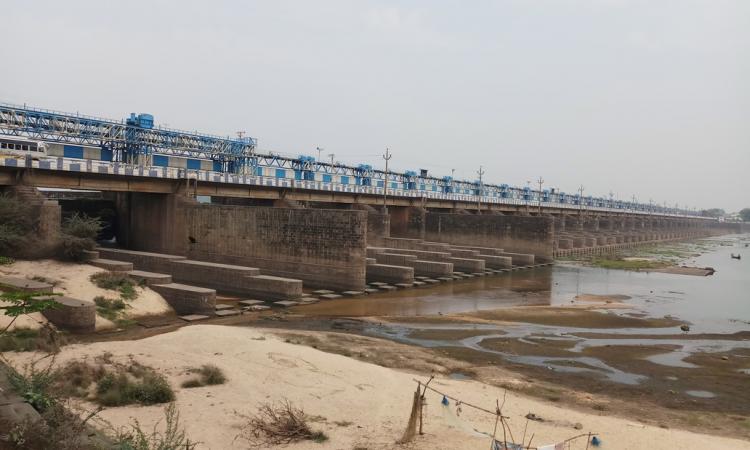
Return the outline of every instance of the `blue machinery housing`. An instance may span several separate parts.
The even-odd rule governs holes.
[[[0,103],[0,134],[22,137],[47,143],[50,156],[117,162],[142,166],[176,167],[189,170],[217,172],[382,188],[407,191],[473,195],[477,196],[520,201],[530,204],[545,203],[617,209],[655,213],[691,215],[696,214],[688,210],[574,194],[570,195],[559,191],[512,187],[506,184],[495,185],[476,181],[458,181],[449,176],[440,178],[428,176],[426,171],[397,173],[376,170],[367,164],[349,166],[316,161],[314,157],[302,155],[295,159],[274,155],[256,154],[257,140],[249,137],[232,138],[154,127],[154,117],[149,114],[133,114],[121,122],[110,120]]]

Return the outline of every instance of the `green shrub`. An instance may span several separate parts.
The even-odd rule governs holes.
[[[216,366],[208,364],[195,369],[191,369],[189,372],[198,374],[198,376],[189,379],[180,384],[184,388],[189,388],[200,387],[208,385],[215,385],[224,384],[226,381],[226,377],[221,369]]]
[[[91,275],[90,280],[97,286],[103,289],[114,290],[118,291],[122,299],[127,300],[133,300],[139,295],[135,289],[136,283],[129,278],[127,274],[115,272],[100,272]]]
[[[120,320],[120,314],[129,306],[121,299],[109,299],[102,296],[98,296],[94,298],[97,309],[97,313],[108,320],[115,321]]]
[[[11,265],[16,261],[12,258],[4,256],[0,256],[0,265]],[[1,230],[0,232],[1,234]]]
[[[54,380],[54,373],[52,369],[52,362],[45,369],[37,369],[36,364],[30,364],[24,367],[23,371],[19,371],[15,368],[10,366],[5,366],[6,374],[11,387],[18,394],[35,409],[40,412],[44,412],[54,404],[55,400],[49,392]]]
[[[108,373],[101,378],[97,385],[96,401],[104,406],[121,406],[136,403],[147,405],[170,402],[174,400],[174,393],[164,377],[150,370],[142,379],[132,379],[125,371],[118,374]]]
[[[64,220],[61,231],[60,240],[60,256],[65,259],[79,261],[84,260],[84,251],[89,251],[94,249],[96,245],[96,239],[102,227],[101,221],[97,218],[88,217],[87,215],[77,213],[72,216]]]
[[[74,215],[64,220],[62,227],[62,233],[79,238],[88,239],[95,241],[102,227],[102,222],[97,217],[90,217],[85,214],[74,213]]]

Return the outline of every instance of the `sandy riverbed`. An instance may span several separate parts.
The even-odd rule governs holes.
[[[305,409],[307,413],[326,418],[314,425],[328,434],[331,440],[323,444],[301,443],[287,448],[350,449],[355,448],[382,449],[399,448],[395,443],[404,430],[409,413],[415,377],[426,380],[428,373],[414,374],[375,365],[344,356],[327,353],[305,346],[285,342],[270,330],[210,325],[198,325],[137,341],[120,341],[66,346],[57,359],[58,363],[111,352],[115,359],[126,361],[129,356],[164,373],[177,391],[177,403],[190,437],[203,443],[200,448],[211,449],[248,448],[243,442],[235,439],[244,423],[238,413],[252,414],[260,402],[277,401],[286,398]],[[534,444],[539,445],[556,442],[581,433],[572,426],[580,422],[583,432],[592,431],[600,434],[607,449],[649,449],[698,448],[750,449],[750,442],[698,434],[682,430],[664,429],[606,415],[580,412],[509,392],[504,410],[516,435],[522,435],[526,414],[532,412],[546,421],[530,422],[527,434],[535,433]],[[464,407],[460,418],[456,417],[454,404],[444,408],[436,394],[428,395],[425,426],[426,434],[405,448],[420,449],[472,449],[489,447],[489,438],[472,430],[492,431],[493,417]],[[503,391],[499,388],[474,381],[456,380],[439,377],[431,385],[465,401],[491,409]],[[189,389],[176,388],[186,377],[186,369],[210,362],[223,369],[229,379],[226,385]],[[161,418],[162,407],[111,407],[100,414],[115,426],[124,425],[136,417],[147,429]],[[12,356],[19,362],[30,358],[29,353]]]

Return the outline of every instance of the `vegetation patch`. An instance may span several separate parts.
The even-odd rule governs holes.
[[[631,259],[627,260],[623,259],[593,259],[590,265],[607,269],[632,270],[642,270],[655,269],[667,267],[672,265],[670,261],[638,259]]]
[[[37,330],[26,328],[19,328],[0,334],[0,352],[13,351],[21,352],[30,351],[39,351],[49,353],[55,353],[59,351],[60,347],[66,343],[66,339],[64,335],[52,328],[49,324],[45,324],[44,326]]]
[[[15,261],[13,258],[4,256],[0,256],[0,266],[12,265]]]
[[[197,368],[191,369],[189,372],[196,375],[183,382],[181,386],[184,388],[189,388],[200,387],[208,385],[215,385],[224,384],[226,381],[226,377],[221,369],[213,365],[208,364]]]
[[[97,403],[103,406],[120,406],[132,404],[140,404],[147,405],[170,402],[174,400],[174,392],[165,378],[150,368],[132,360],[127,364],[119,364],[106,357],[100,357],[92,364],[85,361],[72,362],[66,366],[58,370],[55,375],[55,389],[63,395],[81,398]]]
[[[98,314],[107,319],[113,321],[117,320],[128,306],[122,299],[109,299],[102,296],[96,296],[94,300]]]
[[[135,288],[136,284],[133,280],[128,277],[127,274],[114,272],[101,272],[91,275],[90,280],[97,286],[103,289],[112,290],[119,292],[121,299],[127,301],[137,299],[138,294]]]

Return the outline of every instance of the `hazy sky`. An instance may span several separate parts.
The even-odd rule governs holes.
[[[699,207],[721,207],[731,211],[750,206],[750,0],[643,0],[369,1],[30,1],[3,0],[0,54],[0,100],[120,119],[131,112],[148,112],[171,127],[228,135],[242,129],[259,139],[261,150],[317,156],[316,145],[345,163],[367,162],[381,168],[384,148],[391,147],[395,169],[427,169],[439,177],[456,169],[456,178],[474,179],[481,163],[487,181],[520,185],[542,176],[550,186],[572,193],[583,183],[586,194],[608,195]]]

